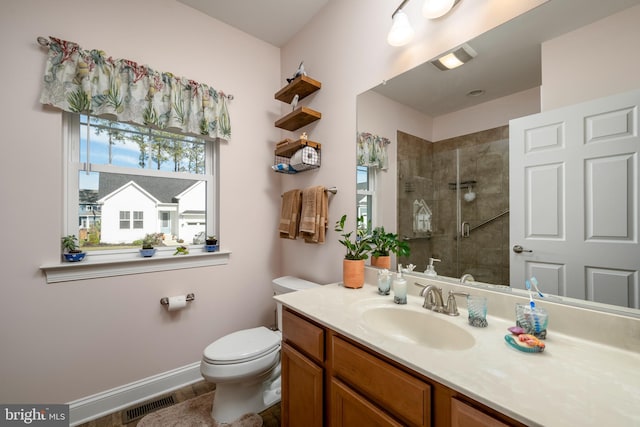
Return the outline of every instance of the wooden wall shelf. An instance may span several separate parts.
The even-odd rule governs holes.
[[[305,146],[309,146],[316,149],[316,150],[321,149],[321,144],[319,143],[307,140],[300,140],[299,140],[287,142],[287,143],[280,146],[276,147],[274,155],[278,156],[287,157],[291,157],[294,153]]]
[[[321,88],[321,83],[305,75],[301,75],[280,90],[274,95],[275,99],[279,100],[285,103],[290,104],[297,93],[300,100],[315,92]]]
[[[294,131],[315,121],[321,119],[321,113],[307,107],[299,107],[290,113],[275,122],[275,126],[279,128],[291,131]]]

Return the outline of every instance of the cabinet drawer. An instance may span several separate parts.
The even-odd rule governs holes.
[[[477,409],[457,399],[453,398],[451,402],[451,427],[458,427],[473,426],[482,427],[508,427],[508,425]]]
[[[431,418],[431,386],[361,349],[336,336],[331,336],[332,374],[369,399],[407,424],[415,426],[430,426]]]
[[[334,427],[402,427],[403,425],[399,423],[335,378],[331,379],[331,426]]]
[[[282,313],[283,335],[283,340],[297,348],[300,351],[320,364],[324,363],[324,330],[320,327],[313,324],[292,312],[284,309]]]

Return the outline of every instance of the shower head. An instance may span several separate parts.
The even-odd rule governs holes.
[[[472,202],[476,197],[476,193],[472,190],[472,186],[470,185],[469,184],[467,193],[464,194],[464,197],[465,201],[470,202]]]

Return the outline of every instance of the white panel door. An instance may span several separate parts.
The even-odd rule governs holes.
[[[634,91],[510,121],[510,199],[511,287],[524,288],[524,280],[535,275],[543,292],[629,307],[640,308],[640,245],[638,231],[640,221],[638,171],[638,154],[640,150],[638,123],[640,91]]]

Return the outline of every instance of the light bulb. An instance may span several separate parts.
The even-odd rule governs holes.
[[[435,19],[440,17],[444,15],[451,10],[455,3],[455,0],[425,0],[422,11],[424,17],[430,19]]]
[[[391,46],[400,46],[404,45],[410,41],[414,35],[414,31],[409,21],[408,17],[401,8],[394,14],[391,28],[388,34],[387,41]]]

